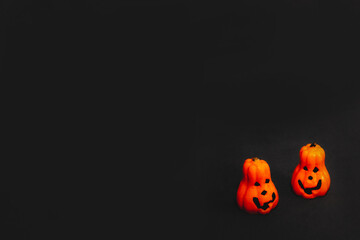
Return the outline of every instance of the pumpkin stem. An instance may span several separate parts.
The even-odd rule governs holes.
[[[254,160],[252,161],[259,160],[259,158],[255,157],[251,159]]]
[[[315,147],[316,145],[316,143],[314,142],[309,146],[311,147]]]

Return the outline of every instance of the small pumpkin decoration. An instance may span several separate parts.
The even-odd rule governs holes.
[[[293,189],[296,194],[301,196],[307,199],[311,199],[316,197],[323,196],[326,194],[330,186],[330,176],[325,165],[325,152],[323,148],[319,145],[315,143],[309,143],[301,148],[300,153],[300,161],[293,173],[291,183]]]
[[[249,213],[253,214],[257,213],[262,214],[268,214],[278,203],[279,199],[277,190],[274,184],[271,179],[270,168],[266,161],[262,160],[258,158],[250,158],[246,159],[243,165],[243,178],[241,181],[237,191],[237,202],[240,208],[243,209]]]

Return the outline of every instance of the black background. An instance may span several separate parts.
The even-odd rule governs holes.
[[[80,238],[85,234],[102,237],[110,232],[120,236],[127,229],[133,234],[180,239],[259,239],[267,237],[299,239],[308,238],[319,239],[356,238],[359,234],[359,186],[360,98],[358,92],[360,41],[360,3],[356,1],[307,1],[139,1],[88,1],[84,3],[61,1],[45,1],[37,4],[24,1],[4,1],[2,8],[2,72],[7,73],[12,86],[6,104],[10,109],[8,129],[11,133],[5,148],[11,152],[1,166],[1,216],[2,233],[7,235],[6,239],[23,239],[44,237],[49,239]],[[269,163],[280,198],[278,206],[268,216],[249,215],[236,207],[235,198],[244,159],[255,156],[264,159]],[[299,160],[298,153],[302,146],[315,140],[326,150],[326,164],[332,180],[329,192],[324,198],[306,200],[293,194],[290,185],[291,174]],[[126,151],[128,145],[135,145],[131,158],[108,153]],[[164,140],[151,147],[151,153],[144,150],[158,138]],[[126,144],[119,142],[127,130],[131,134],[125,136]],[[135,166],[132,174],[127,164]],[[119,220],[124,216],[126,225]],[[130,210],[128,216],[123,209]]]

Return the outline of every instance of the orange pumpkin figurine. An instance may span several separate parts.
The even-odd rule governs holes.
[[[270,168],[266,161],[256,158],[252,158],[245,160],[243,167],[243,178],[241,181],[237,191],[237,202],[240,208],[243,209],[249,213],[256,214],[254,213],[267,214],[278,204],[279,199],[277,190],[274,184],[271,179]]]
[[[293,173],[291,183],[293,189],[296,194],[308,199],[311,199],[320,196],[324,196],[327,192],[330,186],[330,176],[325,165],[325,152],[323,148],[319,145],[315,143],[309,143],[301,148],[300,153],[300,161]]]

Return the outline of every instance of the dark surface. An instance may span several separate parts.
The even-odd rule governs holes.
[[[307,1],[220,1],[87,1],[83,4],[63,1],[48,1],[37,4],[24,1],[4,1],[2,10],[2,68],[14,87],[5,89],[10,95],[6,100],[11,124],[5,126],[11,131],[4,148],[11,151],[10,157],[4,157],[0,170],[1,205],[0,220],[3,239],[82,239],[84,234],[101,238],[122,235],[123,231],[169,239],[261,239],[269,237],[283,239],[355,239],[359,237],[359,220],[360,118],[359,72],[360,40],[360,4],[356,1]],[[244,160],[250,157],[258,157],[267,161],[280,197],[278,207],[267,216],[249,215],[238,208],[235,201],[236,191],[242,177],[241,171]],[[326,150],[326,165],[331,177],[331,188],[325,197],[306,201],[293,193],[290,186],[291,175],[299,160],[298,153],[302,146],[315,140]],[[128,148],[119,141],[123,138],[136,148],[130,150],[132,158],[117,156]],[[153,152],[145,150],[158,137],[166,141],[151,148]],[[156,164],[161,155],[166,157],[164,163]],[[136,164],[134,174],[126,164]],[[133,156],[140,152],[147,156]]]
[[[313,1],[288,3],[287,2],[251,2],[233,5],[208,5],[208,9],[202,5],[194,15],[198,19],[195,34],[198,48],[190,56],[198,55],[197,68],[201,69],[196,83],[190,83],[194,97],[188,106],[194,117],[183,128],[186,132],[180,133],[190,144],[175,163],[174,178],[177,190],[175,197],[178,210],[173,223],[180,228],[176,232],[181,238],[204,239],[302,239],[306,238],[321,239],[354,239],[359,237],[360,211],[357,204],[360,198],[357,188],[360,183],[358,176],[360,151],[358,147],[360,143],[360,99],[356,79],[360,78],[358,69],[359,39],[358,32],[360,11],[358,3],[352,2]],[[253,216],[241,211],[236,204],[235,195],[242,176],[242,165],[245,159],[252,157],[264,158],[270,165],[273,180],[278,190],[280,200],[277,208],[266,216]],[[290,186],[291,176],[299,160],[299,151],[302,146],[315,140],[326,150],[326,165],[331,177],[331,188],[325,197],[312,200],[306,200],[294,194]]]

